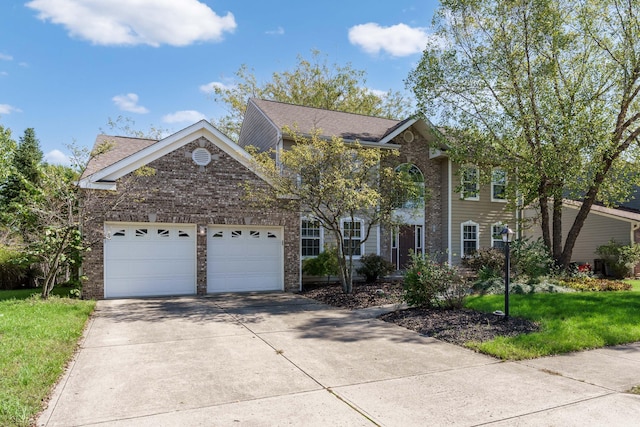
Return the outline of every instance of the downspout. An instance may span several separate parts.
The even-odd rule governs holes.
[[[447,191],[448,189],[447,198],[447,248],[448,264],[452,266],[452,195],[452,162],[450,157],[448,157],[448,169],[447,173],[448,175],[447,180],[448,178]]]

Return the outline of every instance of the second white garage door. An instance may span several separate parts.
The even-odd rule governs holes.
[[[208,226],[207,241],[207,289],[208,293],[225,292],[284,290],[283,272],[283,233],[280,227],[223,226],[218,225]]]

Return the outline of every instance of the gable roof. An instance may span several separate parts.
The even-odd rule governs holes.
[[[96,138],[94,145],[93,150],[96,151],[103,147],[103,153],[94,156],[90,159],[84,172],[82,178],[89,176],[157,142],[159,140],[118,136],[112,136],[104,134],[100,134]]]
[[[96,140],[96,147],[105,142],[111,145],[107,151],[91,159],[79,183],[82,188],[115,189],[116,180],[129,173],[199,138],[204,137],[234,159],[266,181],[270,181],[255,169],[250,155],[207,121],[202,120],[161,140],[144,139],[123,137],[113,137],[106,135],[99,135]]]
[[[637,223],[640,222],[640,212],[636,211],[618,208],[612,208],[594,204],[591,208],[590,212],[601,215],[618,219],[629,222]],[[582,202],[568,199],[563,199],[563,204],[569,208],[578,209],[582,206]]]
[[[281,130],[285,127],[296,129],[306,135],[314,130],[321,130],[321,136],[329,138],[336,136],[348,141],[360,140],[366,142],[380,142],[388,135],[412,119],[401,121],[390,119],[303,106],[274,101],[251,98],[248,102],[253,104],[265,114],[275,127]]]

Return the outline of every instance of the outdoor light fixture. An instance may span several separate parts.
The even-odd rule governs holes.
[[[510,274],[510,244],[512,241],[514,235],[514,231],[505,224],[503,229],[501,232],[502,239],[505,244],[505,298],[505,307],[504,318],[506,321],[509,317],[509,296]]]
[[[206,235],[207,229],[205,228],[207,227],[202,225],[198,227],[198,234],[201,235]]]

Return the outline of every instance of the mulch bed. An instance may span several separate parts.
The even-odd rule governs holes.
[[[421,334],[459,345],[463,345],[468,342],[482,342],[491,340],[499,336],[511,336],[539,331],[539,325],[528,320],[515,317],[510,317],[506,322],[502,317],[487,313],[483,313],[468,309],[449,310],[433,309],[409,308],[409,309],[394,311],[381,316],[380,319],[415,331]],[[303,291],[303,295],[332,306],[349,309],[356,309],[402,303],[402,286],[400,282],[379,282],[374,284],[354,284],[353,294],[345,294],[339,284],[309,286]]]

